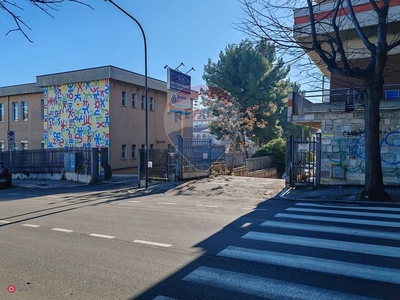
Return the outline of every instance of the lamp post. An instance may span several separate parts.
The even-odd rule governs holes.
[[[147,63],[147,45],[145,33],[142,26],[141,25],[136,18],[135,18],[117,4],[112,0],[104,0],[111,3],[135,22],[139,27],[142,33],[144,42],[145,62],[145,160],[144,166],[145,174],[145,187],[147,190],[148,186],[148,154],[149,142],[148,109],[148,86]],[[138,174],[139,176],[139,185],[140,183],[140,174]]]

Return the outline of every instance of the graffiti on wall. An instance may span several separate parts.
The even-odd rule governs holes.
[[[331,164],[336,164],[343,167],[346,164],[346,171],[350,173],[365,173],[365,137],[364,132],[360,130],[358,131],[352,130],[354,131],[345,131],[343,134],[343,138],[335,139],[331,139],[330,142],[329,149],[326,145],[322,147],[322,152],[323,164],[325,168],[329,169]],[[380,145],[383,176],[400,176],[400,128],[393,130],[389,128],[380,131],[381,137]]]
[[[44,139],[46,148],[90,148],[95,147],[100,148],[109,146],[109,81],[107,79],[95,81],[84,82],[44,87]]]

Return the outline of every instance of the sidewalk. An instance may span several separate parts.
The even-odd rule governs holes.
[[[215,178],[206,178],[198,180],[194,180],[178,182],[166,182],[151,186],[147,191],[130,186],[131,192],[143,192],[144,194],[157,193],[165,193],[190,196],[205,195],[216,197],[230,197],[234,198],[249,197],[262,198],[278,196],[283,199],[299,201],[326,201],[359,202],[355,196],[363,191],[363,186],[327,185],[322,185],[318,190],[311,187],[299,187],[284,189],[284,181],[279,179],[257,178],[232,177],[224,176],[218,176]],[[64,180],[39,180],[13,179],[13,186],[27,188],[55,189],[57,188],[78,187],[87,185],[86,183],[82,183]],[[111,179],[99,184],[111,184],[118,185],[122,187],[127,181],[131,182],[134,180],[132,176],[128,177],[124,176],[114,175]],[[400,186],[389,186],[384,188],[394,201],[389,203],[395,203],[400,204]]]
[[[315,189],[311,187],[298,187],[286,189],[280,193],[280,197],[286,199],[292,200],[327,201],[347,201],[345,202],[353,201],[357,202],[356,195],[362,192],[364,186],[355,186],[333,185],[321,185],[319,189]],[[400,203],[400,186],[389,186],[385,187],[385,191],[389,194],[394,202],[386,202],[389,203]]]

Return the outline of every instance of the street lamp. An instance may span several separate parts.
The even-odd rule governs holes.
[[[139,27],[142,33],[144,42],[145,62],[145,156],[144,160],[145,160],[144,166],[145,174],[145,187],[147,190],[148,186],[148,154],[149,142],[148,109],[148,86],[147,63],[147,45],[145,33],[141,25],[136,18],[135,18],[117,4],[112,0],[105,0],[106,2],[108,1],[133,20]],[[140,183],[140,174],[138,174],[139,180],[139,185]]]

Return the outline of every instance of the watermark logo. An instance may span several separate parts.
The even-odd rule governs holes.
[[[10,284],[11,285],[8,285],[7,289],[8,293],[12,294],[16,291],[16,287],[14,285]]]
[[[28,281],[27,286],[22,286],[18,287],[12,284],[9,284],[7,287],[7,292],[10,294],[14,294],[12,293],[19,292],[28,291],[32,289],[31,285],[30,287],[30,281],[29,283]]]

